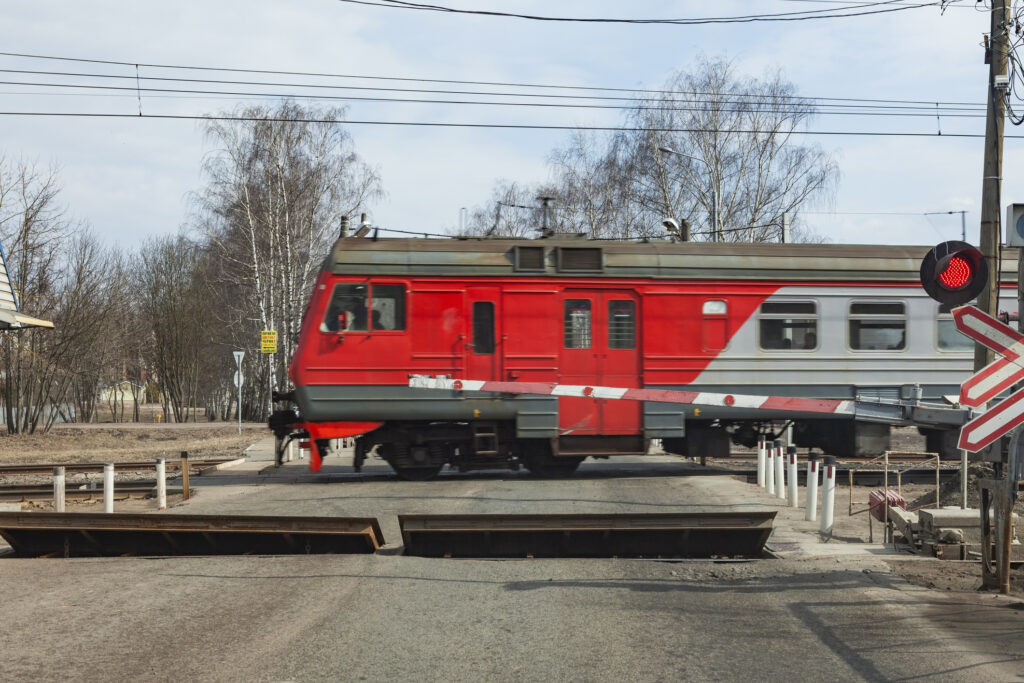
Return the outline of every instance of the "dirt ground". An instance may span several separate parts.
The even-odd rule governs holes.
[[[236,424],[199,422],[179,424],[128,423],[89,425],[58,425],[45,434],[0,435],[0,464],[41,463],[124,462],[152,460],[158,458],[177,459],[184,450],[194,459],[240,457],[244,449],[270,433],[265,424],[243,424],[240,436]]]

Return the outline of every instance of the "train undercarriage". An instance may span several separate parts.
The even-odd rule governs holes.
[[[355,439],[353,465],[358,472],[366,460],[374,456],[385,460],[401,478],[414,481],[432,480],[446,465],[460,472],[487,470],[516,470],[523,468],[540,477],[562,477],[571,475],[587,457],[603,458],[618,455],[645,455],[651,441],[641,436],[580,435],[546,439],[517,438],[514,421],[480,421],[458,422],[392,421]],[[661,439],[665,452],[697,458],[724,458],[729,456],[731,444],[752,448],[762,436],[772,439],[779,437],[787,424],[792,426],[793,441],[798,447],[815,448],[840,458],[875,457],[890,448],[890,425],[849,420],[808,420],[785,423],[734,422],[730,423],[692,421],[687,423],[687,437]],[[943,459],[957,458],[956,442],[957,430],[921,429],[928,452],[938,452]],[[317,439],[320,454],[329,453],[330,439]]]

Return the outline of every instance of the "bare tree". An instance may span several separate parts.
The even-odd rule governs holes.
[[[566,225],[596,237],[642,237],[660,233],[664,217],[687,218],[693,226],[695,240],[716,238],[712,217],[716,196],[718,201],[718,238],[727,241],[779,241],[784,213],[797,225],[800,209],[810,201],[828,197],[839,176],[835,161],[817,145],[796,142],[801,127],[816,113],[812,102],[798,97],[794,87],[775,74],[762,79],[740,77],[729,60],[704,58],[692,72],[680,72],[670,80],[657,98],[641,101],[626,113],[626,130],[603,137],[579,133],[551,156],[555,187],[563,205],[560,215]],[[680,154],[660,153],[662,147],[669,147]]]
[[[207,134],[217,147],[205,164],[207,187],[197,196],[199,211],[196,224],[209,242],[219,266],[211,271],[219,278],[216,289],[227,297],[221,299],[221,324],[232,336],[224,342],[225,355],[231,347],[249,351],[246,358],[250,388],[267,388],[269,379],[276,386],[297,341],[302,312],[326,250],[337,236],[341,217],[356,215],[367,202],[382,195],[379,175],[358,158],[349,135],[341,125],[344,110],[308,108],[287,101],[276,108],[260,106],[237,109],[234,121],[212,121],[207,127]],[[277,329],[280,348],[275,367],[258,363],[258,332],[262,329]],[[255,414],[262,414],[267,400],[253,403]]]
[[[7,430],[12,433],[47,429],[58,419],[79,420],[74,405],[89,412],[94,408],[99,372],[98,349],[105,345],[104,326],[111,317],[108,290],[110,279],[110,254],[84,228],[73,226],[59,200],[59,186],[56,171],[26,162],[10,162],[0,159],[0,236],[6,249],[8,270],[23,312],[55,322],[55,330],[11,330],[3,333],[0,350],[3,373],[2,397]]]

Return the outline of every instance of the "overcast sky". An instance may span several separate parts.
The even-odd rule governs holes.
[[[691,67],[698,55],[732,58],[740,72],[755,76],[779,69],[804,96],[984,103],[988,75],[980,44],[990,19],[967,0],[941,14],[937,6],[845,19],[691,26],[669,25],[561,23],[384,8],[334,0],[123,2],[88,0],[6,0],[0,7],[4,38],[0,51],[136,63],[208,66],[374,76],[630,88],[659,88],[674,71]],[[984,118],[857,116],[820,115],[809,125],[812,130],[936,133],[940,126],[946,137],[805,136],[835,155],[842,173],[835,199],[805,216],[807,227],[837,243],[929,244],[960,236],[960,216],[920,213],[967,210],[967,240],[977,242],[984,140],[947,137],[953,132],[984,134]],[[59,166],[69,211],[110,241],[135,247],[143,238],[176,231],[187,219],[190,193],[202,186],[201,162],[211,148],[196,120],[0,116],[0,149],[8,157],[34,159]],[[568,137],[567,131],[350,125],[357,152],[380,172],[388,197],[370,207],[371,221],[384,227],[441,232],[457,227],[460,208],[484,204],[496,179],[536,182],[548,179],[547,155]],[[611,1],[607,0],[438,0],[446,6],[571,17],[680,18],[820,10],[858,4],[864,0]],[[617,125],[622,115],[612,110],[499,107],[349,102],[348,120],[571,125]],[[27,82],[67,83],[66,77],[5,72],[1,111],[138,113],[136,92],[99,94],[23,85]],[[244,100],[238,97],[141,95],[142,112],[198,115],[229,109]],[[58,71],[135,76],[134,67],[0,57],[0,69]],[[1024,201],[1020,140],[1006,139],[1003,202]],[[167,75],[154,68],[141,67],[140,76]],[[881,212],[916,215],[858,215],[854,212]],[[1024,130],[1008,125],[1006,135],[1022,135]],[[257,86],[221,86],[241,91]],[[291,84],[303,79],[282,75]]]

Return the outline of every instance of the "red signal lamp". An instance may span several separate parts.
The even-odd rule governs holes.
[[[948,306],[964,304],[977,297],[985,287],[989,276],[987,263],[978,249],[964,242],[958,241],[948,241],[934,247],[923,259],[920,270],[920,278],[923,287],[932,298]]]

